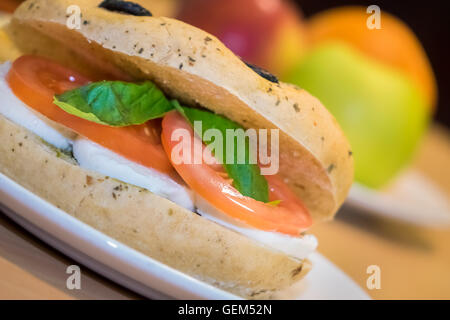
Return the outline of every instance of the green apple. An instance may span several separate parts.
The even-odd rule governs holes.
[[[321,101],[336,118],[349,140],[352,147],[355,163],[355,180],[370,187],[377,188],[385,184],[410,160],[416,146],[425,129],[430,117],[425,98],[417,87],[406,75],[371,58],[343,43],[335,42],[327,42],[317,47],[306,56],[296,68],[292,70],[285,80],[298,85],[320,99]]]

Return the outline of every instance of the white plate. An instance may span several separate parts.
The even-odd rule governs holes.
[[[4,212],[32,233],[80,263],[110,279],[144,296],[151,298],[208,299],[241,299],[236,296],[216,288],[180,272],[144,255],[109,237],[76,219],[25,189],[7,177],[0,173],[0,203]],[[316,253],[310,257],[314,268],[302,281],[282,293],[280,297],[294,299],[369,299],[369,297],[356,283],[320,254]]]
[[[444,228],[450,226],[450,201],[448,196],[432,181],[419,172],[412,169],[409,169],[401,174],[391,185],[382,190],[377,191],[366,187],[356,183],[352,186],[350,193],[346,201],[346,205],[356,208],[360,212],[373,214],[390,218],[418,225],[423,225],[431,227],[440,227]]]

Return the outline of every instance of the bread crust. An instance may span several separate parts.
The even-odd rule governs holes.
[[[292,284],[303,277],[310,268],[309,262],[293,259],[284,254],[271,249],[202,217],[144,189],[121,182],[84,169],[78,166],[74,160],[61,154],[31,132],[0,115],[0,171],[27,189],[68,213],[98,230],[139,251],[170,266],[206,282],[246,298],[270,298],[273,293]]]
[[[353,159],[349,144],[334,118],[319,101],[304,90],[284,83],[273,83],[261,77],[249,68],[215,37],[201,30],[177,20],[163,17],[137,17],[108,11],[97,7],[97,1],[87,0],[34,0],[23,3],[15,13],[10,28],[13,38],[23,51],[37,53],[55,59],[72,66],[82,67],[87,72],[94,70],[98,77],[100,68],[106,74],[125,73],[135,79],[151,79],[169,95],[191,105],[198,105],[224,115],[247,128],[280,128],[280,174],[308,207],[315,222],[331,218],[345,199],[353,179]],[[82,18],[81,28],[71,30],[66,27],[67,17],[66,9],[71,5],[77,5],[81,8]]]

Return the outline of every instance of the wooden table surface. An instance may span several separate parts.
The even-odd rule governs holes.
[[[333,222],[316,226],[310,231],[319,238],[319,251],[332,261],[350,276],[375,299],[450,299],[450,229],[440,230],[414,226],[372,216],[363,215],[344,208]],[[141,297],[121,287],[82,267],[82,290],[66,290],[66,267],[77,263],[57,252],[16,225],[0,213],[0,299],[135,299]],[[433,127],[423,142],[413,165],[437,183],[450,197],[450,138],[448,132],[438,127]],[[367,290],[366,283],[368,276],[366,270],[369,265],[379,265],[381,272],[381,289]]]

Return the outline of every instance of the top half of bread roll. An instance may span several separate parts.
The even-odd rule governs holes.
[[[267,80],[250,68],[214,36],[192,26],[171,18],[155,16],[136,16],[122,12],[115,12],[99,7],[101,0],[28,0],[17,9],[7,30],[21,51],[49,57],[96,78],[109,74],[125,73],[133,80],[149,79],[154,82],[169,96],[178,99],[186,105],[203,107],[237,122],[246,128],[280,128],[280,174],[307,206],[315,221],[331,218],[345,199],[353,179],[353,161],[351,149],[347,140],[334,118],[320,102],[303,89],[284,83]],[[67,23],[73,23],[73,5],[80,7],[81,14],[79,28],[68,28]]]

